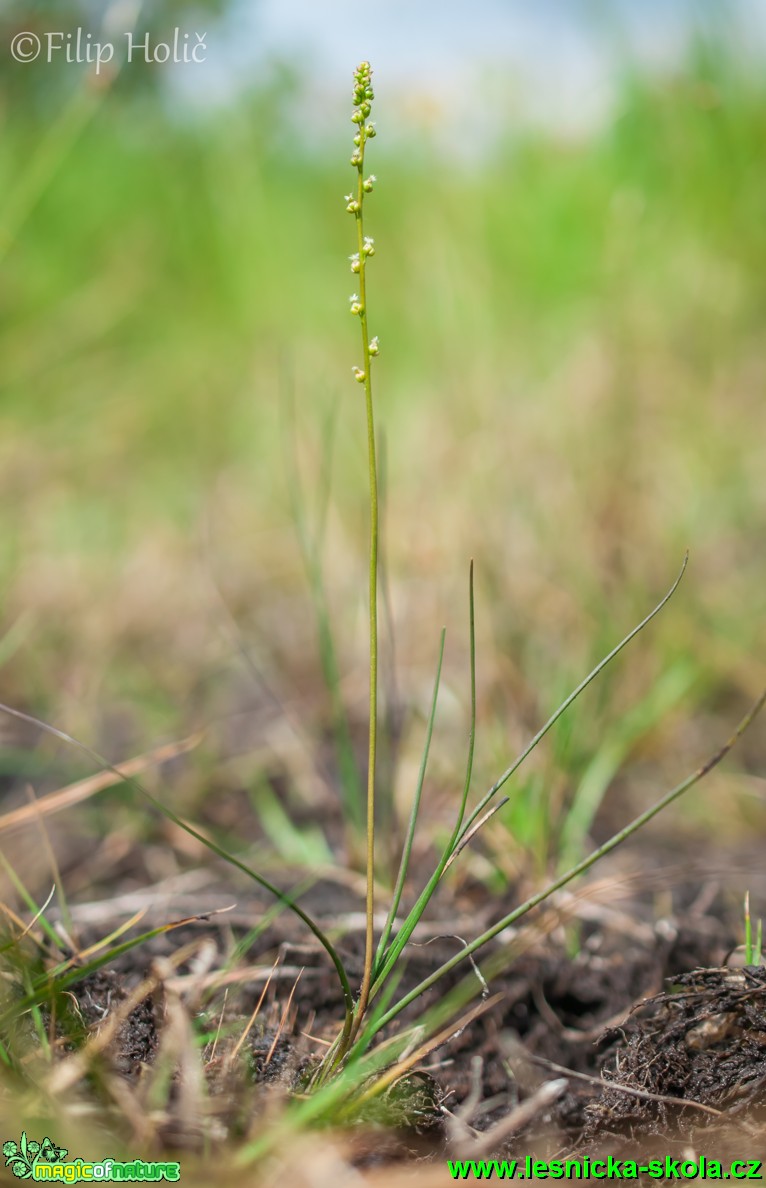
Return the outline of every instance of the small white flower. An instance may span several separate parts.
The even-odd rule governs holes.
[[[351,368],[355,379],[359,383],[363,383],[365,379],[365,372],[361,369],[355,366]]]
[[[349,300],[352,304],[358,302],[359,298],[359,294],[353,293],[349,298]]]
[[[379,353],[379,340],[376,334],[371,340],[369,344],[369,352],[371,356],[377,356]]]
[[[353,200],[354,196],[353,193],[350,193],[346,195],[345,194],[344,199],[347,203]]]

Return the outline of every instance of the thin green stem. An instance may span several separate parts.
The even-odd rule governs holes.
[[[439,653],[431,705],[426,731],[426,736],[408,828],[395,887],[385,925],[378,944],[375,964],[376,970],[386,949],[401,900],[411,855],[432,737],[434,725],[445,645],[446,629],[442,628]]]
[[[354,159],[357,170],[357,190],[354,214],[356,223],[359,270],[359,312],[363,357],[363,376],[366,414],[369,491],[369,733],[367,790],[366,901],[365,956],[362,984],[354,1015],[353,1036],[357,1034],[368,1005],[374,962],[375,798],[377,739],[378,663],[378,608],[377,604],[379,528],[378,486],[374,410],[371,370],[372,356],[369,334],[367,307],[366,268],[368,249],[364,234],[364,201],[365,195],[364,164],[365,150],[368,133],[367,124],[370,102],[358,104],[357,124],[359,141]],[[358,71],[357,78],[363,77],[369,85],[371,70],[366,62]]]

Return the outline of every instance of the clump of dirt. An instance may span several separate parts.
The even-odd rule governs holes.
[[[137,1078],[143,1066],[152,1062],[157,1052],[159,1036],[159,1024],[157,1007],[152,997],[146,997],[125,1017],[108,1049],[108,1056],[115,1070],[130,1079]],[[87,975],[76,988],[76,997],[80,1016],[89,1031],[97,1031],[128,996],[122,981],[113,970],[103,969]]]
[[[602,1145],[606,1139],[643,1141],[674,1134],[704,1154],[714,1149],[720,1152],[721,1132],[753,1135],[766,1124],[766,968],[748,967],[741,969],[699,969],[676,977],[673,991],[660,994],[638,1007],[624,1024],[606,1035],[613,1048],[601,1072],[606,1084],[598,1099],[587,1106],[583,1140],[588,1145]]]

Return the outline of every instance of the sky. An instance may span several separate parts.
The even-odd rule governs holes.
[[[179,70],[174,82],[189,102],[227,101],[249,82],[267,79],[274,60],[288,61],[303,72],[305,107],[318,120],[336,120],[335,96],[347,99],[342,85],[358,61],[369,58],[375,70],[377,86],[400,108],[395,118],[419,119],[433,131],[443,125],[452,143],[483,144],[497,107],[522,123],[552,126],[566,135],[587,131],[608,118],[625,58],[662,72],[678,62],[695,31],[738,40],[744,55],[766,48],[766,5],[760,0],[400,0],[243,0],[233,0],[224,25],[210,35],[210,53],[204,71]]]

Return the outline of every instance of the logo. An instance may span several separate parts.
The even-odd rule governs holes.
[[[102,1181],[141,1182],[178,1181],[180,1177],[180,1164],[176,1162],[149,1162],[137,1158],[127,1162],[119,1162],[111,1158],[104,1159],[98,1162],[87,1162],[79,1157],[69,1162],[63,1162],[68,1150],[53,1143],[49,1136],[40,1141],[28,1138],[25,1130],[19,1141],[7,1140],[1,1145],[6,1165],[18,1179],[32,1179],[36,1181],[55,1181],[67,1183]]]
[[[60,1164],[68,1153],[67,1149],[56,1146],[49,1137],[44,1138],[42,1143],[35,1140],[28,1140],[26,1132],[23,1131],[19,1143],[9,1139],[3,1143],[2,1151],[6,1161],[6,1167],[10,1167],[13,1175],[20,1179],[33,1178],[36,1166],[41,1162],[50,1165]]]

